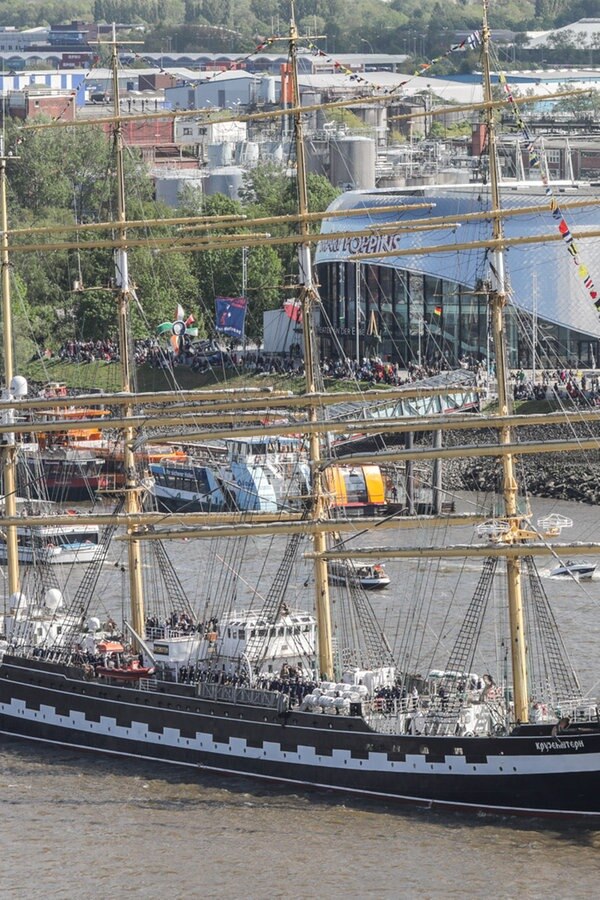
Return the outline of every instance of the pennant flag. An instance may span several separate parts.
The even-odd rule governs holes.
[[[473,31],[466,39],[466,45],[471,49],[476,49],[481,43],[481,36],[479,31]]]
[[[283,308],[288,317],[294,322],[300,324],[302,321],[302,309],[300,301],[296,299],[289,299],[284,302]]]
[[[182,321],[184,320],[185,314],[183,308],[180,304],[178,304],[176,310],[175,316],[175,320]]]
[[[230,298],[218,297],[215,300],[216,315],[215,330],[221,333],[236,337],[243,337],[244,333],[246,309],[247,309],[247,300],[243,297]]]
[[[577,273],[597,309],[599,309],[600,301],[599,295],[588,269],[582,262],[579,255],[579,250],[558,203],[553,194],[545,155],[538,153],[534,145],[534,141],[525,122],[524,122],[504,72],[499,72],[499,80],[511,105],[511,109],[516,125],[520,132],[520,141],[527,150],[531,168],[538,168],[540,172],[540,177],[545,189],[545,195],[549,198],[552,216],[558,223],[558,229],[577,268]]]

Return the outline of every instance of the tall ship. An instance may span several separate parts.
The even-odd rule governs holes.
[[[13,372],[8,302],[4,291],[5,334],[4,472],[9,601],[3,620],[0,671],[0,733],[38,742],[277,781],[286,786],[306,785],[410,803],[423,807],[597,820],[600,814],[600,725],[596,701],[585,695],[572,668],[533,557],[546,556],[563,523],[554,515],[534,524],[518,488],[515,458],[522,454],[564,451],[579,445],[572,437],[553,442],[517,440],[506,360],[505,308],[508,304],[489,65],[489,30],[486,4],[481,35],[492,209],[487,290],[498,390],[498,414],[419,420],[421,432],[479,429],[489,437],[486,445],[407,447],[393,451],[395,459],[493,455],[499,459],[502,506],[480,515],[420,517],[412,525],[420,540],[410,547],[402,520],[378,521],[373,546],[359,549],[345,539],[356,530],[356,520],[329,517],[326,478],[327,397],[320,388],[313,317],[320,300],[312,274],[303,137],[296,62],[299,34],[292,18],[289,39],[295,133],[298,198],[299,301],[304,325],[306,391],[300,399],[259,393],[255,401],[221,392],[136,395],[125,351],[121,390],[112,400],[119,410],[110,424],[123,428],[126,482],[123,503],[106,528],[124,525],[131,608],[122,629],[93,613],[91,581],[75,602],[67,603],[55,587],[29,597],[23,588],[17,563],[17,515],[12,501],[18,409],[27,406],[24,383]],[[266,404],[303,408],[312,486],[301,511],[273,516],[215,512],[159,514],[143,508],[144,481],[134,466],[135,428],[152,408],[169,441],[176,425],[191,440],[202,413],[223,413],[224,429],[232,430],[232,416]],[[372,558],[414,558],[420,574],[419,598],[403,634],[385,635],[360,584],[330,594],[328,561],[352,559],[354,564]],[[464,559],[481,566],[472,597],[463,603],[463,617],[451,639],[436,644],[437,667],[421,673],[413,668],[411,652],[428,628],[427,602],[448,602],[436,596],[435,565],[440,558]],[[171,539],[227,541],[227,552],[211,553],[224,578],[215,583],[203,572],[201,596],[189,603],[161,546]],[[120,118],[115,123],[119,204],[115,246],[121,347],[126,348],[132,285],[128,267]],[[155,548],[168,592],[144,600],[142,545]],[[249,601],[239,601],[244,553],[270,564],[266,587],[252,589]],[[446,533],[453,525],[476,524],[475,541],[455,545]],[[292,584],[290,572],[300,557],[310,560],[311,572],[304,585]],[[479,654],[480,641],[489,641],[501,627],[500,651]],[[400,531],[400,548],[383,548],[380,534]],[[537,417],[540,425],[568,422],[569,412]],[[598,554],[600,544],[577,545],[578,556]],[[118,107],[117,48],[113,40],[114,96]],[[344,423],[348,432],[364,433],[364,419]],[[428,544],[423,538],[425,525],[439,536]],[[597,412],[576,411],[579,419],[597,420]],[[417,422],[407,419],[393,427],[416,430]],[[499,594],[502,598],[494,625],[488,623]],[[7,228],[4,220],[2,248],[6,272]],[[240,439],[253,431],[245,422],[237,426]],[[285,429],[263,425],[262,435]],[[3,153],[0,174],[4,180],[7,161]]]

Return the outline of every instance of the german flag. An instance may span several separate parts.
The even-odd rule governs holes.
[[[436,306],[433,311],[434,315],[439,316],[443,315],[442,314],[442,307],[440,306]]]

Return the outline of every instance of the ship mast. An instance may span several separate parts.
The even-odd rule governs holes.
[[[121,391],[132,394],[134,387],[130,334],[130,302],[132,290],[128,264],[128,252],[124,242],[127,235],[123,138],[120,114],[120,97],[118,75],[118,47],[116,39],[116,28],[113,23],[111,50],[111,64],[113,87],[114,112],[115,116],[113,134],[116,171],[117,197],[117,228],[119,240],[123,242],[115,251],[115,274],[118,310],[119,347],[121,365]],[[141,554],[140,542],[130,538],[127,543],[131,617],[131,626],[138,636],[143,637],[145,633]],[[133,447],[135,434],[133,426],[125,426],[124,431],[124,465],[126,481],[125,488],[125,509],[128,514],[139,514],[141,507]],[[124,419],[134,415],[133,406],[127,405],[124,409]],[[137,529],[133,526],[127,526],[127,535],[134,538]]]
[[[5,388],[2,394],[10,396],[14,372],[12,319],[8,241],[8,223],[6,179],[7,158],[4,151],[4,138],[0,135],[0,219],[1,239],[0,248],[4,370]],[[5,515],[11,519],[17,516],[16,448],[14,434],[7,435],[3,445],[3,476]],[[16,525],[8,525],[5,530],[5,537],[7,549],[7,562],[8,592],[10,598],[19,592],[19,579],[17,529]],[[13,420],[15,410],[9,409],[6,414],[7,423]]]
[[[297,53],[299,36],[295,19],[294,2],[291,6],[292,13],[289,36],[289,47],[294,114],[294,126],[297,175],[298,209],[300,224],[300,236],[307,239],[298,245],[299,285],[299,301],[302,313],[306,387],[307,395],[316,394],[316,368],[318,364],[313,316],[314,307],[318,296],[313,277],[309,234],[305,152],[300,105]],[[333,678],[333,657],[331,616],[327,564],[322,555],[327,549],[325,532],[319,531],[314,535],[316,606],[319,674],[326,679]],[[319,521],[327,516],[320,463],[320,437],[315,431],[309,434],[309,451],[312,467],[313,516]],[[308,418],[312,423],[317,421],[317,405],[311,407]]]
[[[527,650],[524,623],[521,561],[517,556],[506,559],[511,655],[514,697],[514,713],[516,721],[524,723],[529,720]],[[492,332],[495,348],[496,373],[498,385],[498,413],[500,417],[508,416],[512,411],[512,398],[509,393],[506,336],[504,314],[507,301],[503,245],[496,243],[490,253],[491,287],[488,298]],[[488,0],[483,1],[482,58],[484,101],[490,104],[486,108],[486,123],[488,143],[491,196],[491,213],[497,212],[501,209],[497,147],[490,72],[490,32],[488,18]],[[502,459],[504,515],[510,527],[505,538],[512,543],[523,541],[523,521],[518,512],[517,485],[515,475],[514,456],[510,453],[503,453]],[[503,225],[500,216],[493,216],[493,238],[499,242],[503,237]],[[511,427],[504,424],[499,430],[499,443],[511,444]]]

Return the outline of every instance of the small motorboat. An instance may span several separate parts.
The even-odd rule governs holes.
[[[331,584],[343,584],[350,583],[359,584],[366,590],[376,590],[387,587],[391,582],[382,564],[364,564],[358,561],[330,560],[328,566],[328,579]]]
[[[567,560],[556,567],[550,572],[551,577],[573,577],[582,580],[588,580],[592,578],[596,570],[598,564],[591,562],[579,562],[571,560]]]

